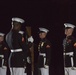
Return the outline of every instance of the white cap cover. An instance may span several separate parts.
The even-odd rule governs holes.
[[[0,36],[4,36],[5,34],[4,33],[0,33]]]
[[[25,33],[23,31],[19,31],[19,33],[23,35]]]
[[[11,19],[13,20],[11,21],[21,22],[19,23],[24,23],[25,21],[24,20],[20,18],[15,17]]]
[[[49,30],[45,28],[39,28],[40,31],[47,33],[49,32]]]
[[[75,28],[75,25],[68,23],[64,23],[65,28],[70,27],[71,28]]]

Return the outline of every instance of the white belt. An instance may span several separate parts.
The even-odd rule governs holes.
[[[4,58],[4,55],[0,55],[1,58]]]
[[[2,57],[2,62],[1,66],[3,66],[4,62],[4,55],[0,55],[1,59]]]
[[[62,54],[65,55],[73,56],[73,52],[69,52],[67,53]]]
[[[11,49],[11,52],[21,52],[23,50],[21,49]]]
[[[45,57],[47,55],[44,53],[39,53],[39,55]]]
[[[46,57],[46,54],[44,53],[39,53],[39,55],[44,57],[44,66],[46,61],[45,55]]]

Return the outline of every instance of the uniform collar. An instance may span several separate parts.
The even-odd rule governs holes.
[[[71,35],[66,38],[69,39],[73,36]]]
[[[41,41],[43,42],[47,39],[45,38],[41,39]]]
[[[19,31],[12,29],[13,32],[19,32]]]

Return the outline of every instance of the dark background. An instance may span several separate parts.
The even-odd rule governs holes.
[[[64,75],[63,64],[63,50],[62,43],[64,36],[65,38],[64,31],[64,25],[62,25],[66,22],[68,22],[76,25],[76,5],[75,1],[71,0],[56,0],[44,1],[46,0],[42,1],[21,1],[17,0],[13,1],[9,0],[11,1],[0,1],[0,32],[2,32],[6,34],[8,33],[11,27],[11,18],[14,17],[19,17],[24,19],[25,21],[25,23],[23,25],[22,30],[25,30],[25,26],[29,26],[28,25],[32,27],[32,34],[35,40],[35,43],[38,43],[39,39],[38,38],[38,28],[40,27],[44,27],[49,29],[51,31],[48,34],[47,38],[51,41],[52,45],[52,49],[51,54],[52,52],[51,58],[50,71],[50,75]],[[74,34],[75,38],[76,36],[75,34],[76,30],[75,29]]]

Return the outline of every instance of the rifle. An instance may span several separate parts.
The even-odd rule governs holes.
[[[31,66],[32,72],[31,70],[32,75],[33,75],[34,71],[34,43],[31,43],[30,51],[31,55]],[[27,34],[26,38],[29,38],[31,35],[31,28],[32,27],[28,26],[26,28],[26,34]],[[27,42],[28,42],[28,41],[27,40]]]

